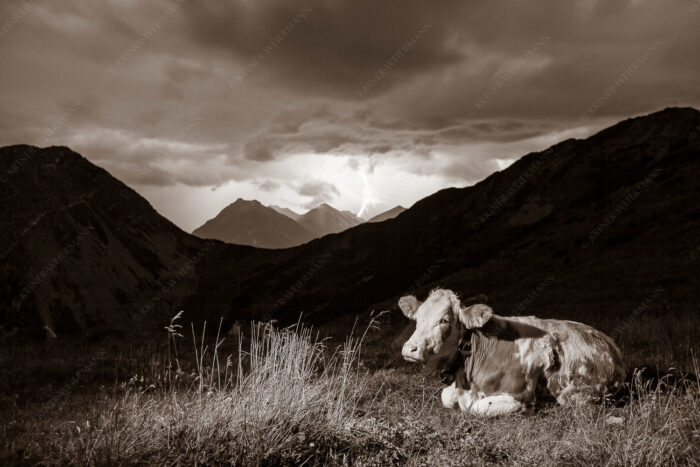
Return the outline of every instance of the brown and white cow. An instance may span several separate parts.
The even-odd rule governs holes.
[[[437,289],[432,291],[424,303],[411,296],[401,297],[399,306],[405,315],[416,322],[416,330],[403,346],[402,354],[407,361],[423,362],[436,369],[450,369],[454,374],[454,382],[442,391],[442,404],[449,409],[458,405],[461,410],[488,416],[525,411],[534,407],[537,397],[554,397],[559,404],[588,402],[618,392],[625,378],[625,372],[620,351],[609,337],[587,325],[575,322],[531,317],[502,317],[494,314],[491,308],[481,303],[464,307],[456,294],[449,290]]]

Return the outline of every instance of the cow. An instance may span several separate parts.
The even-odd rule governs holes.
[[[403,296],[398,304],[405,316],[416,322],[416,329],[402,347],[402,356],[408,361],[425,363],[430,367],[454,374],[454,382],[442,391],[441,400],[446,409],[458,406],[463,411],[485,416],[532,411],[538,399],[554,399],[560,404],[581,404],[615,394],[621,388],[625,378],[625,370],[620,350],[610,338],[598,330],[578,322],[528,317],[504,317],[496,315],[486,304],[462,305],[458,296],[450,290],[434,289],[423,303],[414,296]]]

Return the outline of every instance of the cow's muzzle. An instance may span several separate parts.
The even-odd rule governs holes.
[[[406,341],[402,349],[402,355],[405,360],[413,362],[422,362],[424,361],[421,349],[416,345]]]

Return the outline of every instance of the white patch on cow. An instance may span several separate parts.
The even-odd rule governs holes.
[[[441,393],[441,399],[442,403],[445,408],[453,408],[458,402],[459,390],[456,386],[455,381],[451,385],[443,389]]]
[[[458,393],[457,401],[461,411],[468,412],[473,407],[474,403],[478,401],[479,397],[475,394],[473,390],[467,390],[457,389]]]
[[[472,414],[489,417],[518,412],[524,410],[524,405],[509,394],[500,394],[497,395],[486,397],[475,402],[470,409]]]

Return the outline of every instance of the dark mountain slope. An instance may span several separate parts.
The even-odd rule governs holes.
[[[110,330],[137,332],[163,321],[195,290],[197,281],[194,266],[219,247],[220,242],[204,241],[185,233],[161,216],[138,194],[81,156],[63,147],[37,148],[29,146],[13,146],[0,149],[0,273],[0,324],[5,332],[15,327],[37,331],[48,325],[60,336],[66,333],[97,333]],[[228,248],[230,258],[235,259],[246,248]]]
[[[379,223],[368,223],[286,250],[264,250],[199,239],[184,233],[156,213],[145,200],[103,171],[65,148],[48,148],[25,155],[31,148],[18,146],[0,149],[0,174],[9,177],[0,186],[0,238],[2,242],[0,303],[3,325],[53,325],[57,330],[146,329],[145,324],[165,319],[184,307],[188,316],[211,320],[223,315],[229,320],[241,317],[297,319],[301,311],[316,322],[335,319],[342,313],[389,306],[400,295],[442,284],[468,296],[484,292],[499,314],[519,313],[576,318],[593,311],[609,315],[611,326],[639,313],[637,307],[660,287],[653,307],[696,310],[698,284],[700,203],[700,113],[693,109],[671,109],[624,121],[583,141],[567,140],[543,152],[530,154],[471,188],[443,190],[420,201],[398,217]],[[74,247],[64,251],[87,228]]]
[[[668,306],[685,306],[697,302],[697,255],[700,194],[696,181],[700,172],[700,113],[693,109],[668,109],[652,115],[626,120],[585,140],[567,140],[543,152],[530,154],[471,188],[444,190],[424,199],[397,218],[379,224],[364,224],[340,234],[328,236],[292,250],[288,260],[245,280],[255,286],[240,286],[234,294],[217,288],[214,279],[201,279],[198,295],[222,297],[243,304],[238,310],[244,315],[259,316],[271,308],[294,319],[301,310],[322,320],[372,306],[391,303],[401,293],[438,284],[449,286],[466,295],[485,292],[500,313],[519,312],[573,317],[592,309],[610,313],[613,320],[620,320],[657,287],[663,286]],[[228,274],[224,258],[206,274]],[[311,275],[297,287],[294,282]]]
[[[192,233],[201,238],[216,239],[230,243],[253,246],[261,248],[287,248],[305,243],[314,238],[315,234],[287,216],[270,207],[266,207],[256,200],[250,201],[239,199],[226,207],[214,218],[208,221]]]
[[[401,206],[396,206],[367,220],[368,223],[378,222],[382,222],[386,220],[391,219],[397,216],[407,209]]]

